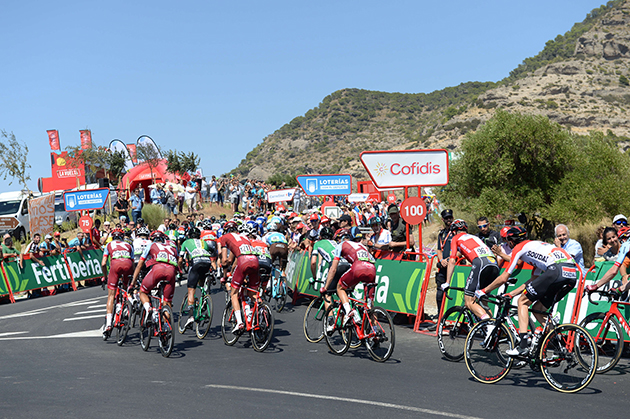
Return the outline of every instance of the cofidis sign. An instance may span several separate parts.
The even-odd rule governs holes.
[[[448,151],[443,149],[434,150],[407,150],[385,151],[366,151],[360,154],[361,161],[375,185],[379,188],[406,187],[411,186],[439,186],[448,184]]]

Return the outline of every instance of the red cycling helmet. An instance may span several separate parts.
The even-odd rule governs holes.
[[[229,221],[225,223],[223,227],[224,233],[228,233],[234,231],[238,231],[238,227],[235,221]]]
[[[155,231],[154,231],[149,235],[149,239],[153,242],[159,242],[163,243],[169,238],[164,233],[158,230]]]
[[[500,237],[503,237],[501,238],[506,239],[507,237],[507,232],[508,232],[510,228],[509,226],[504,226],[500,231]]]
[[[125,235],[125,233],[122,229],[118,228],[114,228],[116,229],[112,230],[111,235],[112,239],[119,240],[123,240]]]
[[[621,242],[626,241],[630,236],[630,227],[623,227],[618,230],[618,237]]]

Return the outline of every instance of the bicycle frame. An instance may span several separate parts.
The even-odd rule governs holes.
[[[246,286],[242,286],[239,291],[238,295],[240,304],[242,310],[244,303],[244,292],[245,290],[253,292],[255,294],[253,299],[254,303],[252,307],[250,307],[252,313],[257,313],[259,307],[259,303],[262,303],[261,296],[263,292],[259,289],[254,289]],[[257,324],[254,324],[258,316],[253,316],[250,320],[247,315],[243,315],[244,318],[244,322],[246,326],[245,330],[247,331],[256,330]],[[232,315],[234,315],[234,311],[233,309]],[[243,314],[245,313],[242,311]]]
[[[602,322],[602,327],[600,327],[596,336],[593,336],[593,338],[596,342],[600,338],[604,328],[608,321],[611,317],[615,316],[622,326],[627,334],[630,336],[630,325],[620,311],[618,307],[619,304],[624,305],[630,305],[630,302],[624,302],[615,300],[611,300],[611,305]],[[611,340],[605,337],[604,336],[603,340]],[[608,333],[607,329],[604,333]]]
[[[163,295],[166,282],[162,280],[159,285],[148,295],[150,299],[152,307],[160,314],[166,302]],[[158,336],[163,331],[162,316],[158,315],[158,320],[157,324],[153,323],[153,336]],[[173,320],[171,318],[171,323]]]

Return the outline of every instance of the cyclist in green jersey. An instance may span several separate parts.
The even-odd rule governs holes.
[[[207,273],[212,268],[210,250],[208,244],[204,241],[200,239],[201,232],[198,228],[194,227],[190,229],[188,234],[189,238],[183,242],[179,255],[178,265],[181,272],[184,256],[190,260],[190,268],[188,274],[187,286],[188,292],[188,305],[187,310],[189,317],[185,323],[185,327],[191,327],[194,322],[194,307],[195,301],[194,296],[197,285],[202,285]]]
[[[331,228],[327,227],[323,227],[319,234],[319,239],[314,245],[311,258],[311,270],[314,279],[325,285],[329,269],[334,258],[333,253],[338,244],[336,241],[332,240],[333,236],[333,232]],[[326,290],[335,292],[339,278],[352,266],[344,258],[340,262],[333,280]],[[327,310],[329,303],[329,299],[325,298],[325,307]]]

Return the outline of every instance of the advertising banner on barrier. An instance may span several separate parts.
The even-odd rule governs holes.
[[[82,260],[80,254],[76,253],[69,253],[67,257],[68,265],[62,256],[53,256],[45,257],[40,259],[46,266],[42,266],[29,260],[24,260],[22,269],[17,262],[3,263],[9,285],[14,293],[32,290],[71,282],[72,280],[68,270],[69,265],[74,281],[81,281],[100,277],[103,275],[100,263],[102,256],[102,250],[88,250],[83,252],[86,261]]]
[[[0,296],[4,296],[9,295],[9,290],[7,284],[6,278],[4,278],[4,274],[2,272],[4,269],[5,262],[2,262],[2,269],[0,270],[0,274],[3,278],[0,278]]]

